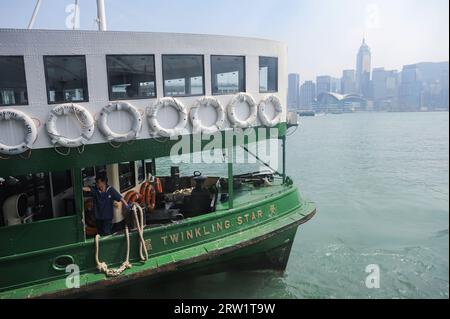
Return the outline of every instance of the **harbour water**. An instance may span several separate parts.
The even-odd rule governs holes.
[[[449,298],[449,113],[358,113],[302,118],[300,127],[288,140],[287,170],[303,195],[315,201],[318,207],[317,215],[298,230],[286,273],[266,271],[225,273],[148,285],[144,282],[127,287],[102,293],[101,297],[180,298]],[[379,265],[380,272],[380,288],[370,289],[366,287],[366,267],[371,264]]]

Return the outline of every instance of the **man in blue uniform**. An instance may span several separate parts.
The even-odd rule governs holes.
[[[96,225],[98,233],[102,236],[110,235],[112,233],[114,204],[114,201],[121,202],[129,209],[131,208],[131,204],[129,205],[117,191],[111,186],[107,185],[107,177],[103,174],[98,174],[95,179],[96,185],[92,187],[83,187],[83,191],[88,193],[93,199],[95,216],[96,220]]]

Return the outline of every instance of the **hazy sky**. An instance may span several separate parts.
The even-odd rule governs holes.
[[[449,53],[449,0],[225,0],[105,0],[106,6],[108,29],[114,30],[158,31],[238,35],[276,39],[287,43],[289,48],[289,72],[300,73],[301,81],[315,79],[316,75],[325,74],[340,76],[342,69],[355,68],[356,53],[364,33],[372,52],[373,67],[383,66],[389,69],[400,69],[402,65],[425,61],[447,61]],[[35,0],[0,0],[0,28],[26,28],[35,4]],[[64,29],[67,15],[65,8],[74,0],[43,0],[41,10],[35,24],[35,28]],[[81,29],[95,29],[96,0],[79,0],[80,7]]]

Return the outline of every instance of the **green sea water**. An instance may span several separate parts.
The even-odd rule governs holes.
[[[299,228],[292,250],[287,269],[284,273],[269,271],[256,271],[224,273],[193,278],[178,278],[176,282],[165,282],[150,286],[144,282],[101,293],[102,297],[183,298],[449,298],[449,113],[360,113],[303,118],[297,131],[288,138],[287,171],[299,188],[302,195],[316,202],[319,211],[313,219]],[[378,264],[380,272],[380,288],[366,288],[366,267],[371,264]]]

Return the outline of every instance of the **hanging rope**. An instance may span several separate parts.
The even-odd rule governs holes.
[[[99,260],[99,254],[100,246],[99,248],[100,235],[97,234],[95,238],[95,259],[98,271],[105,273],[109,277],[114,277],[118,276],[126,270],[132,267],[132,265],[129,261],[130,245],[129,230],[127,224],[125,227],[125,234],[127,245],[126,258],[119,268],[115,268],[109,269],[106,263]],[[137,231],[139,238],[139,248],[140,258],[142,262],[148,260],[148,253],[147,249],[143,235],[144,226],[144,215],[143,210],[138,204],[134,203],[132,209],[136,225]],[[139,216],[137,215],[139,210]]]
[[[145,261],[148,260],[148,254],[143,235],[144,225],[143,227],[144,222],[143,220],[144,216],[142,208],[138,205],[134,203],[132,208],[135,221],[138,233],[139,239],[139,250],[141,261]],[[139,211],[139,219],[138,216],[137,211]]]
[[[57,145],[54,145],[54,150],[60,155],[64,156],[68,156],[70,153],[70,148],[67,148],[67,152],[65,153],[62,152],[58,150]]]
[[[28,149],[27,154],[27,156],[25,157],[21,154],[19,154],[19,157],[23,159],[29,159],[31,156],[32,149]]]
[[[127,269],[131,268],[132,266],[129,262],[130,243],[128,226],[126,224],[125,229],[125,234],[127,245],[126,257],[125,260],[119,268],[115,268],[109,269],[106,263],[104,262],[100,262],[99,257],[99,245],[100,235],[97,234],[95,238],[96,251],[95,252],[95,257],[97,268],[99,271],[104,273],[109,277],[114,277],[118,276]]]

